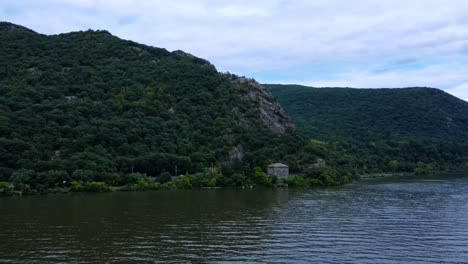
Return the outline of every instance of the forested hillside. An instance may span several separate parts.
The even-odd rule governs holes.
[[[327,186],[345,183],[364,173],[381,172],[414,172],[427,173],[435,169],[441,170],[457,168],[466,164],[468,132],[467,103],[434,89],[368,90],[340,89],[315,89],[306,87],[267,85],[287,112],[277,102],[269,90],[252,79],[219,72],[207,61],[181,51],[173,52],[120,39],[106,31],[87,31],[48,36],[11,23],[0,22],[0,193],[9,193],[13,188],[23,192],[57,189],[78,190],[106,190],[113,185],[129,190],[165,187],[190,188],[194,187],[271,185],[275,180],[264,173],[267,165],[274,162],[288,163],[291,172],[303,177],[291,177],[283,180],[291,185]],[[297,122],[299,134],[287,113]],[[184,175],[171,182],[171,175]]]
[[[72,180],[97,180],[119,185],[129,173],[139,173],[158,177],[161,173],[180,174],[199,172],[210,166],[222,167],[227,175],[237,172],[250,174],[255,166],[264,167],[267,163],[291,159],[304,141],[295,134],[293,124],[268,91],[253,80],[221,73],[207,61],[180,51],[173,52],[120,39],[105,31],[88,31],[46,36],[20,26],[3,22],[0,29],[0,182],[25,176],[32,185],[43,184],[47,187]]]
[[[421,163],[441,169],[462,164],[467,161],[468,153],[468,103],[437,89],[425,88],[381,89],[321,88],[316,88],[294,85],[265,85],[277,99],[294,120],[299,131],[311,138],[332,144],[331,148],[344,151],[359,164],[358,167],[365,167],[372,171],[378,170],[387,171],[411,171],[419,166],[424,167]]]

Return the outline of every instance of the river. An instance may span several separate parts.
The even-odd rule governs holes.
[[[126,263],[130,262],[151,263],[391,263],[468,263],[468,178],[423,179],[403,178],[391,178],[363,181],[336,188],[315,190],[281,189],[170,191],[32,196],[0,198],[0,263]]]

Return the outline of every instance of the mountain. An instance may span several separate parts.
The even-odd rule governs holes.
[[[284,160],[286,156],[294,153],[304,142],[296,135],[293,123],[267,90],[254,80],[218,72],[214,66],[205,60],[181,51],[173,52],[120,39],[106,31],[85,31],[47,36],[8,22],[0,22],[0,121],[0,181],[7,181],[17,170],[29,170],[38,175],[49,172],[49,176],[66,178],[85,175],[89,179],[107,181],[107,176],[120,178],[127,173],[139,172],[155,177],[163,172],[194,173],[215,165],[231,166],[234,171],[252,170],[254,166],[264,166],[271,162]],[[48,183],[52,187],[57,178]]]
[[[393,136],[436,138],[468,141],[468,102],[459,99],[438,89],[426,88],[378,89],[328,88],[316,88],[294,85],[266,85],[296,122],[299,130],[310,136],[323,139],[338,136],[362,137],[363,136],[389,134]]]
[[[466,161],[468,156],[468,102],[461,100],[438,89],[424,88],[376,89],[328,88],[317,88],[295,85],[277,85],[270,84],[265,85],[277,99],[295,122],[298,130],[313,139],[332,142],[338,142],[361,161],[367,160],[363,166],[389,170],[388,165],[392,159],[406,165],[399,169],[408,171],[419,162],[439,164],[441,166]]]
[[[169,51],[121,39],[106,31],[84,31],[55,35],[43,35],[21,26],[0,21],[0,134],[0,185],[25,192],[32,190],[44,191],[60,187],[76,190],[108,190],[107,185],[124,186],[129,190],[156,188],[149,176],[157,177],[164,187],[190,188],[194,187],[271,185],[273,180],[263,172],[268,164],[278,162],[288,164],[291,172],[302,175],[284,180],[291,185],[328,186],[346,183],[364,173],[381,172],[424,172],[456,168],[467,161],[467,104],[438,90],[415,88],[393,90],[317,89],[295,86],[262,85],[252,79],[219,72],[210,62],[182,51]],[[170,175],[184,175],[172,182]]]

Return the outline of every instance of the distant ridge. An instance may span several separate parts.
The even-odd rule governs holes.
[[[394,137],[425,138],[447,140],[457,140],[465,143],[468,139],[468,103],[439,89],[423,87],[418,87],[390,89],[316,88],[297,85],[275,85],[267,84],[266,86],[272,93],[296,122],[298,129],[307,135],[325,139],[336,137],[354,137],[359,138],[373,136],[378,137],[384,135],[390,135]]]
[[[28,33],[39,34],[34,31],[25,27],[8,22],[2,21],[0,21],[0,32],[11,32],[9,33],[15,32]]]

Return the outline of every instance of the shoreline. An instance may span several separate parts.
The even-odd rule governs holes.
[[[172,184],[170,187],[165,187],[161,185],[156,188],[146,187],[148,188],[131,188],[131,186],[107,186],[104,188],[97,190],[77,191],[70,187],[61,187],[48,189],[42,192],[35,190],[27,193],[17,190],[13,190],[6,194],[0,195],[0,199],[4,197],[25,196],[60,194],[96,193],[125,192],[141,192],[158,191],[203,190],[219,190],[226,189],[249,190],[261,188],[264,189],[285,189],[290,188],[294,189],[299,188],[306,188],[311,189],[332,187],[343,186],[350,183],[364,180],[381,179],[395,177],[400,177],[402,178],[420,176],[422,177],[439,176],[450,174],[459,175],[462,177],[467,177],[468,173],[464,171],[456,171],[450,172],[444,171],[442,172],[436,172],[431,175],[417,175],[414,173],[405,172],[401,173],[378,173],[364,174],[359,176],[359,179],[355,179],[349,182],[330,186],[316,185],[311,186],[281,185],[276,186],[276,184],[269,186],[256,185],[238,186],[224,186],[226,187],[214,186],[210,187],[206,186],[189,188],[178,188]]]
[[[415,173],[405,172],[401,172],[403,173],[379,173],[365,174],[360,176],[362,180],[369,179],[385,178],[392,177],[406,177],[415,176]]]

